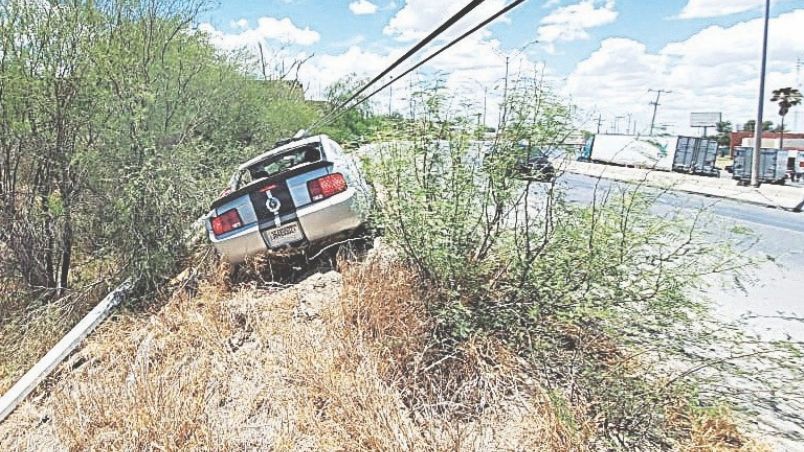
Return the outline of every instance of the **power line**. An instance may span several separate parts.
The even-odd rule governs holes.
[[[372,85],[380,80],[387,75],[394,69],[420,50],[486,0],[473,0],[465,6],[422,40],[395,61],[388,67],[344,101],[339,104],[333,111],[333,113],[343,108],[355,99]],[[310,128],[316,127],[327,119],[326,115],[323,119]]]
[[[483,28],[501,16],[505,14],[526,1],[527,0],[516,0],[468,31],[458,37],[401,74],[366,96],[350,107],[353,108],[365,102],[380,92],[394,83],[430,61],[472,34]],[[342,111],[329,120],[335,121],[343,112]]]
[[[662,89],[656,90],[650,89],[649,92],[657,92],[656,100],[650,103],[654,108],[651,123],[650,130],[650,134],[652,137],[654,130],[655,126],[655,122],[658,108],[661,104],[659,103],[661,95],[664,93],[669,94],[673,92],[671,91]]]

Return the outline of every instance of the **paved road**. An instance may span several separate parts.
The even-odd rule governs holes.
[[[678,214],[691,216],[698,210],[704,207],[712,220],[703,225],[704,232],[723,239],[730,236],[725,232],[735,227],[750,229],[758,238],[758,242],[744,253],[759,258],[772,258],[751,271],[756,281],[741,281],[744,288],[737,288],[732,275],[713,276],[708,290],[691,295],[708,297],[713,301],[714,317],[724,321],[745,320],[743,328],[767,343],[779,339],[793,341],[804,347],[804,214],[678,192],[670,192],[661,196],[651,210],[658,215]],[[750,398],[735,396],[734,403],[746,410],[745,420],[755,426],[757,432],[778,451],[804,451],[804,394],[800,393],[802,369],[787,371],[772,363],[738,363],[737,374],[724,376],[720,383],[732,394],[749,394]],[[591,203],[596,189],[600,192],[626,186],[622,183],[573,174],[564,174],[559,179],[558,184],[565,188],[569,201],[586,204]],[[708,350],[717,356],[729,356],[736,353],[732,344],[722,344],[722,348]],[[781,383],[781,389],[767,393],[762,382],[768,380]]]
[[[772,259],[751,272],[756,277],[756,281],[744,281],[746,290],[730,287],[727,280],[705,293],[715,301],[718,313],[733,318],[746,315],[754,317],[751,323],[756,330],[769,338],[781,338],[789,335],[796,341],[804,342],[804,263],[804,214],[678,192],[668,192],[659,198],[652,210],[658,215],[689,212],[691,217],[698,209],[706,209],[712,220],[703,225],[705,232],[726,238],[725,232],[737,226],[748,229],[758,236],[758,243],[746,252],[753,256]],[[559,180],[559,184],[567,189],[567,195],[570,201],[591,204],[596,187],[599,193],[614,187],[623,187],[623,183],[573,174],[564,174]]]

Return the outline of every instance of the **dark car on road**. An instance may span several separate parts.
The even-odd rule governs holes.
[[[521,178],[541,182],[548,182],[554,179],[556,175],[556,171],[546,153],[540,153],[533,156],[529,156],[526,160],[520,163],[517,168],[518,173]]]

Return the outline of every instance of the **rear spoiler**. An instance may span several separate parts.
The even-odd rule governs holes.
[[[313,163],[307,163],[290,169],[290,170],[276,174],[270,177],[258,179],[247,185],[239,189],[229,193],[219,198],[212,203],[210,209],[213,210],[238,198],[253,191],[258,188],[270,183],[286,179],[310,171],[333,166],[332,162],[323,160]]]
[[[308,131],[304,129],[300,129],[292,138],[278,140],[275,144],[274,148],[277,148],[293,142],[302,140],[310,137]]]

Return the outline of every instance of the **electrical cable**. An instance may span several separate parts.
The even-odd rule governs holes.
[[[347,99],[339,104],[332,112],[311,126],[311,129],[316,128],[331,116],[343,108],[368,89],[372,85],[377,82],[409,58],[416,53],[465,16],[486,0],[473,0],[465,6],[413,47],[400,57],[373,79],[353,94]]]
[[[397,81],[430,61],[442,53],[460,42],[467,37],[481,29],[501,16],[505,14],[526,1],[527,0],[516,0],[511,3],[470,30],[458,37],[440,49],[418,63],[394,79],[390,81],[349,107],[350,109],[358,106],[385,89]],[[327,121],[320,125],[326,125],[338,119],[346,110],[344,110]]]

